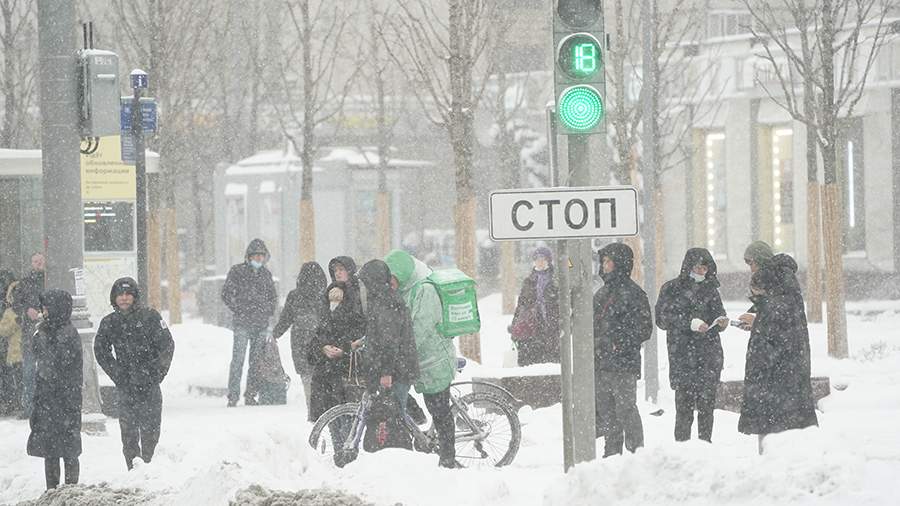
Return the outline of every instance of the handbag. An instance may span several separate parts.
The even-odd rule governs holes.
[[[359,375],[360,363],[360,351],[354,351],[350,353],[350,360],[347,375],[343,377],[343,385],[346,398],[348,402],[359,402],[365,390],[364,382],[360,381]]]
[[[511,337],[513,341],[517,341],[533,337],[537,335],[539,326],[539,321],[536,307],[532,307],[516,317],[512,323],[510,331]]]

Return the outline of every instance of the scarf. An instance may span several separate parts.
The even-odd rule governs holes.
[[[551,280],[551,273],[549,268],[543,271],[534,271],[536,279],[536,302],[540,311],[543,320],[547,320],[547,311],[545,297],[545,290]]]

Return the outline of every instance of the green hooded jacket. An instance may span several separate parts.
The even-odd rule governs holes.
[[[456,368],[456,353],[452,339],[445,338],[438,331],[436,326],[442,322],[442,306],[436,289],[425,281],[431,272],[430,268],[404,251],[394,250],[388,254],[385,260],[389,267],[393,276],[397,278],[400,294],[410,311],[419,363],[420,372],[415,388],[418,393],[432,394],[444,391],[454,379]]]

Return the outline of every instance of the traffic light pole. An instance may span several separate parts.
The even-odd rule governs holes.
[[[568,245],[569,259],[571,263],[570,275],[571,285],[571,358],[572,362],[570,399],[572,403],[571,423],[572,427],[573,463],[590,462],[596,458],[596,431],[594,353],[593,324],[593,292],[592,288],[593,268],[591,245],[591,240],[570,240]],[[590,185],[590,154],[589,135],[568,135],[568,146],[569,184],[574,187]]]
[[[145,290],[149,289],[147,249],[147,196],[145,148],[142,113],[140,99],[142,90],[141,86],[134,86],[131,113],[131,134],[135,151],[136,203],[135,217],[136,221],[136,241],[138,286]]]

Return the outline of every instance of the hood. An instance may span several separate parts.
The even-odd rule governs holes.
[[[69,323],[71,318],[73,306],[73,301],[71,296],[67,291],[56,289],[52,289],[46,291],[41,294],[40,299],[41,306],[48,309],[48,315],[46,319],[46,323],[50,329],[55,330],[61,328]]]
[[[308,262],[303,264],[296,280],[296,288],[303,293],[320,294],[324,292],[328,284],[326,275],[321,265],[316,262]]]
[[[689,280],[692,269],[695,265],[701,264],[707,266],[708,270],[706,280],[715,282],[718,287],[717,272],[717,266],[711,253],[706,248],[691,248],[686,253],[684,258],[679,276],[682,280]]]
[[[140,291],[137,282],[132,278],[128,277],[124,277],[116,280],[113,284],[110,293],[110,303],[114,309],[118,309],[115,300],[118,295],[129,293],[134,296],[134,307],[138,306],[140,301]]]
[[[796,275],[798,268],[796,261],[790,256],[786,254],[781,254],[773,256],[771,261],[763,263],[751,279],[752,285],[765,290],[771,294],[775,294],[801,291]]]
[[[246,250],[245,255],[245,261],[249,262],[250,257],[255,254],[264,254],[266,263],[270,258],[270,254],[263,240],[255,238],[249,244]]]
[[[542,246],[535,249],[532,254],[532,260],[536,259],[536,258],[541,256],[545,258],[551,266],[553,263],[553,253],[548,247]]]
[[[745,249],[744,256],[744,260],[753,260],[757,265],[761,265],[766,262],[772,259],[774,255],[772,248],[765,241],[754,241]]]
[[[406,292],[416,283],[428,277],[432,271],[425,263],[417,259],[407,252],[400,250],[393,250],[385,257],[385,262],[389,267],[391,275],[397,278],[400,292]]]
[[[357,276],[357,266],[354,260],[348,256],[341,256],[333,258],[329,263],[328,266],[329,275],[332,282],[335,282],[335,269],[337,264],[342,265],[350,274],[350,281],[352,282]]]
[[[375,259],[368,262],[364,265],[359,274],[359,279],[363,284],[367,293],[371,297],[375,297],[387,295],[391,292],[391,272],[388,266],[384,261]]]
[[[598,254],[601,262],[600,271],[600,275],[605,282],[618,279],[630,278],[633,268],[634,258],[632,249],[627,245],[623,243],[612,243],[599,250]],[[615,266],[614,271],[609,274],[604,274],[602,268],[602,261],[603,257],[608,257],[614,262]]]

